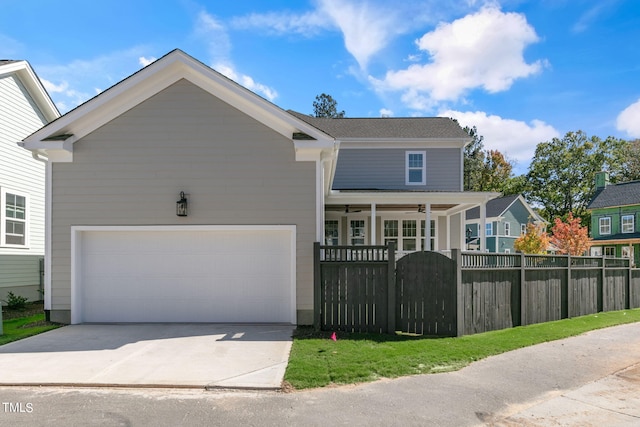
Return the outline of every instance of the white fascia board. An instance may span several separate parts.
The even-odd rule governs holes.
[[[350,192],[346,193],[334,190],[329,193],[325,200],[325,204],[363,204],[374,203],[383,205],[385,204],[420,203],[445,204],[468,205],[472,207],[476,206],[500,195],[500,193],[490,192]]]
[[[463,148],[466,144],[466,140],[458,138],[378,138],[374,139],[370,138],[341,138],[341,148],[351,149],[408,148]]]

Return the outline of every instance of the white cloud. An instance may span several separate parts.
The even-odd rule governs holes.
[[[391,3],[387,0],[315,0],[313,10],[296,13],[291,11],[256,13],[232,19],[230,23],[231,28],[244,30],[255,29],[277,35],[293,34],[312,37],[327,31],[338,31],[342,33],[346,50],[356,59],[360,68],[364,70],[372,57],[386,47],[397,36],[414,30],[426,24],[433,25],[439,21],[453,15],[458,15],[462,10],[467,11],[474,6],[473,2],[443,2],[439,0],[407,0]]]
[[[392,110],[384,108],[383,108],[379,110],[379,112],[381,117],[392,117],[394,116],[394,112]]]
[[[232,45],[226,28],[223,23],[214,16],[203,11],[198,16],[196,24],[196,35],[202,40],[207,43],[211,57],[212,68],[250,90],[262,95],[270,101],[273,101],[278,95],[276,90],[264,84],[257,82],[251,77],[237,71],[231,59],[231,55]]]
[[[521,174],[527,168],[534,155],[537,144],[541,142],[549,141],[555,137],[561,137],[560,132],[553,127],[540,120],[533,120],[529,123],[512,119],[508,119],[495,115],[489,115],[485,112],[463,112],[452,110],[446,110],[437,115],[444,117],[449,117],[457,119],[461,126],[476,127],[479,135],[483,136],[485,149],[497,149],[509,159],[516,161],[516,168]]]
[[[616,127],[618,130],[626,132],[630,137],[635,138],[640,138],[640,99],[626,108],[618,115],[616,122]]]
[[[356,60],[362,69],[366,69],[370,57],[385,47],[390,40],[390,36],[398,33],[400,28],[396,18],[396,13],[389,9],[371,5],[366,2],[346,2],[342,0],[320,0],[320,9],[327,14],[342,32],[346,49]]]
[[[538,41],[538,37],[523,15],[515,13],[504,13],[494,6],[488,6],[475,13],[449,23],[440,24],[435,30],[424,35],[416,42],[419,49],[429,54],[431,62],[424,64],[412,64],[406,69],[388,72],[383,80],[369,78],[379,90],[406,91],[409,101],[421,95],[435,101],[458,101],[471,89],[481,88],[490,93],[508,90],[516,79],[530,76],[541,71],[545,62],[539,61],[529,64],[523,59],[523,51],[528,45]]]
[[[145,67],[149,65],[157,60],[157,58],[153,57],[146,57],[142,56],[138,58],[138,60],[139,64],[143,67]]]
[[[231,27],[244,30],[255,28],[266,30],[277,35],[290,34],[296,34],[306,36],[313,36],[329,28],[333,27],[331,20],[323,13],[316,11],[299,13],[288,12],[271,12],[264,14],[253,13],[246,16],[233,18],[230,22]]]
[[[54,65],[40,64],[35,65],[39,76],[58,108],[63,113],[81,104],[103,90],[97,88],[105,88],[111,86],[139,69],[139,61],[143,48],[135,47],[125,51],[117,51],[89,59],[78,59],[66,64],[58,64]]]

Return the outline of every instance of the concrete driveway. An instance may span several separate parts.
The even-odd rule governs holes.
[[[293,325],[195,324],[83,324],[67,326],[0,347],[0,385],[47,385],[163,387],[280,389],[291,348]]]

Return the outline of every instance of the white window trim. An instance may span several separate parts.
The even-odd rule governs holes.
[[[621,233],[625,233],[625,234],[629,233],[633,233],[635,230],[635,216],[633,215],[625,215],[621,216]],[[631,229],[626,231],[625,232],[624,225],[624,220],[630,218],[631,220]]]
[[[505,228],[505,236],[510,236],[510,224],[509,222],[505,222],[504,224]]]
[[[493,236],[493,224],[492,222],[488,222],[486,223],[485,224],[485,235],[486,237]]]
[[[521,235],[522,235],[526,234],[527,230],[527,224],[521,223],[520,225],[521,231]]]
[[[599,218],[599,235],[610,235],[611,233],[611,217],[603,217]],[[607,232],[603,232],[603,221],[606,220],[608,221],[607,227],[608,225],[609,231]]]
[[[614,246],[607,246],[603,247],[603,252],[602,252],[604,256],[608,256],[615,257],[616,255],[616,247]],[[613,250],[613,255],[607,255],[606,252]]]
[[[28,249],[30,246],[30,221],[31,207],[29,194],[5,188],[0,188],[0,247],[11,248]],[[24,245],[10,244],[6,243],[6,222],[8,218],[6,216],[6,194],[11,194],[26,198],[25,199],[25,217],[24,221],[25,237],[25,241]]]
[[[406,151],[405,156],[405,185],[426,185],[426,151]],[[422,178],[421,182],[410,182],[409,175],[410,170],[419,169],[415,167],[411,168],[409,166],[409,157],[413,154],[418,154],[422,155],[422,167],[420,168],[422,173]]]

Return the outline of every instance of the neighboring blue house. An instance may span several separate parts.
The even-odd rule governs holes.
[[[510,195],[490,200],[486,205],[486,215],[485,228],[486,238],[485,247],[487,252],[506,253],[515,253],[514,243],[517,238],[526,231],[526,226],[529,222],[540,223],[547,223],[528,204],[521,195]],[[479,239],[480,213],[479,208],[477,207],[466,212],[466,222],[467,250],[480,250]]]
[[[41,266],[45,253],[45,163],[37,160],[27,151],[17,145],[20,141],[49,122],[59,117],[59,113],[33,70],[26,61],[0,60],[0,300],[6,300],[8,291],[32,300],[41,300],[43,280],[41,273]]]

